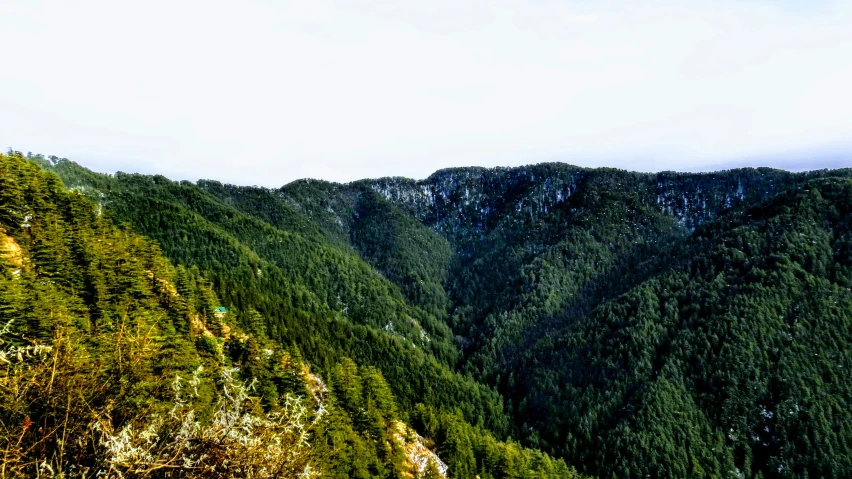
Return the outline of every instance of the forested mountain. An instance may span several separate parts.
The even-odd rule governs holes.
[[[510,442],[493,448],[504,453],[485,453],[483,438],[508,439],[561,458],[581,472],[599,477],[852,477],[852,382],[843,371],[852,368],[852,169],[797,174],[768,169],[747,169],[707,174],[646,174],[548,164],[517,168],[443,170],[422,181],[388,178],[340,184],[304,179],[276,189],[234,186],[211,181],[192,183],[132,174],[100,175],[65,160],[32,156],[28,160],[59,175],[68,187],[91,200],[122,228],[154,240],[172,263],[209,281],[211,291],[228,310],[235,327],[288,351],[298,350],[313,370],[330,379],[349,360],[382,376],[396,399],[395,414],[435,444],[452,477],[539,477],[536,464],[556,475],[574,474],[557,461]],[[270,378],[258,396],[267,408],[275,406],[282,393]]]
[[[468,423],[464,414],[493,414],[479,409],[495,401],[493,417],[504,418],[494,393],[457,374],[404,336],[353,324],[311,297],[282,298],[296,303],[275,316],[293,323],[269,322],[257,309],[222,306],[222,297],[251,298],[263,305],[237,277],[228,282],[215,262],[263,268],[273,265],[199,215],[175,216],[202,230],[197,238],[210,238],[210,269],[169,262],[155,243],[116,223],[117,215],[77,191],[68,191],[58,177],[14,153],[0,156],[0,445],[3,452],[0,475],[14,477],[298,477],[365,478],[510,477],[579,478],[563,461],[498,439],[482,425]],[[326,253],[341,271],[352,262],[354,292],[378,295],[383,314],[425,314],[405,305],[394,285],[341,253]],[[368,363],[388,359],[389,354],[399,354],[398,364],[420,373],[434,393],[412,380],[407,384],[408,400],[398,400],[381,370]],[[292,323],[316,335],[312,343],[291,332]],[[285,234],[262,228],[268,243],[288,240]],[[308,296],[304,285],[287,283],[280,291]],[[277,270],[261,269],[256,276],[286,274],[286,263]],[[343,340],[360,344],[344,349]],[[355,352],[361,365],[345,355]],[[305,360],[307,349],[318,361]],[[423,438],[405,422],[416,424]],[[435,407],[442,402],[458,407]]]

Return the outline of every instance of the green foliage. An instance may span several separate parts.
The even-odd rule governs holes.
[[[461,408],[470,422],[482,422],[503,435],[511,429],[498,393],[452,371],[451,367],[458,353],[446,324],[433,314],[406,302],[399,288],[358,257],[354,251],[337,247],[321,230],[307,228],[287,214],[273,215],[281,205],[279,196],[267,190],[253,189],[245,193],[207,181],[200,186],[185,182],[175,183],[161,177],[120,174],[113,176],[94,174],[66,160],[35,160],[61,175],[73,186],[104,205],[114,219],[157,241],[170,261],[203,270],[211,279],[215,291],[239,326],[281,344],[297,344],[306,360],[321,371],[327,371],[345,356],[381,369],[405,409],[422,400],[436,406]],[[256,217],[236,208],[263,203],[264,197],[268,203]],[[265,331],[259,330],[253,310],[265,319]]]
[[[594,473],[664,477],[727,475],[739,469],[746,475],[844,477],[850,473],[849,455],[845,451],[852,431],[844,426],[850,420],[843,405],[852,400],[852,387],[837,374],[851,366],[848,343],[852,336],[852,314],[848,262],[841,259],[850,234],[848,216],[852,183],[844,179],[810,183],[767,203],[701,226],[683,247],[692,253],[652,279],[646,281],[539,342],[526,355],[514,372],[525,392],[518,412],[535,427],[541,439],[567,458]],[[831,426],[804,413],[815,408],[832,416]]]
[[[611,170],[585,170],[559,165],[538,165],[514,169],[460,169],[440,171],[423,182],[395,179],[375,180],[371,185],[414,216],[446,236],[459,254],[447,288],[453,303],[452,329],[463,338],[465,354],[463,369],[481,381],[496,385],[507,399],[523,442],[556,453],[582,470],[605,477],[718,477],[742,474],[746,477],[843,477],[849,474],[848,419],[830,404],[848,404],[852,397],[833,372],[847,368],[844,344],[849,344],[848,274],[848,182],[820,177],[849,177],[850,170],[796,174],[764,169],[697,175],[666,173],[647,175]],[[808,397],[833,419],[823,421],[804,418],[789,426],[789,410],[799,411]],[[814,335],[797,335],[790,325],[793,318]],[[769,406],[778,402],[789,406],[787,418]],[[822,365],[813,358],[831,357]]]
[[[400,287],[408,300],[443,320],[450,305],[443,284],[447,277],[452,251],[447,241],[403,212],[371,190],[363,189],[356,210],[356,219],[351,230],[352,243],[364,259]]]
[[[119,424],[144,411],[157,411],[167,407],[168,387],[160,379],[214,364],[196,352],[190,326],[193,321],[200,325],[209,321],[205,301],[212,294],[197,272],[173,268],[160,254],[159,248],[138,236],[115,228],[93,204],[76,192],[67,192],[58,178],[15,156],[0,155],[0,238],[3,244],[0,287],[3,364],[0,410],[0,438],[7,453],[3,463],[12,474],[33,475],[41,461],[61,467],[65,463],[91,468],[89,451],[98,444],[90,426],[97,416],[109,417]],[[210,399],[212,385],[199,387],[202,412],[205,398]],[[182,296],[173,287],[175,277],[182,277]],[[42,360],[47,352],[54,361]]]
[[[513,442],[498,442],[490,433],[465,422],[461,414],[438,412],[421,404],[417,406],[412,417],[413,424],[427,436],[434,438],[438,444],[438,454],[447,463],[450,476],[456,478],[506,479],[511,478],[579,478],[583,477],[567,466],[564,461],[552,459],[547,455],[535,450],[526,449]]]
[[[328,386],[310,372],[300,345],[283,346],[265,335],[269,322],[262,312],[244,304],[229,306],[223,317],[216,291],[217,276],[207,276],[196,264],[171,266],[154,243],[112,223],[113,216],[78,191],[67,191],[59,179],[16,154],[0,155],[0,261],[0,310],[4,326],[0,334],[0,443],[3,474],[54,477],[101,474],[105,477],[268,477],[319,472],[325,477],[401,478],[421,473],[405,452],[409,442],[400,433],[400,422],[411,409],[396,400],[393,386],[377,366],[358,366],[338,351],[339,362],[328,365]],[[450,372],[447,367],[420,350],[405,345],[396,368],[403,368],[415,361],[429,361],[421,369],[398,374],[424,374],[419,392],[443,383],[449,386],[430,397],[435,404],[474,383]],[[381,353],[383,333],[373,333],[366,341]],[[475,415],[477,402],[461,397],[455,401]],[[419,386],[403,382],[409,392]],[[499,408],[489,412],[498,417],[503,412]]]
[[[572,477],[566,464],[520,445],[531,446],[564,459],[581,472],[606,477],[846,477],[852,475],[852,389],[843,372],[850,368],[852,261],[851,169],[794,174],[770,169],[749,169],[707,174],[645,174],[547,164],[516,168],[443,170],[422,181],[390,177],[344,185],[304,179],[275,190],[201,182],[194,184],[138,175],[98,175],[63,160],[30,159],[59,174],[68,184],[107,207],[104,214],[157,241],[166,256],[179,266],[173,284],[186,288],[195,311],[209,311],[218,295],[234,325],[252,333],[252,341],[226,344],[223,355],[257,380],[263,403],[270,408],[288,391],[310,389],[291,366],[304,360],[327,377],[334,405],[329,411],[327,453],[345,458],[328,467],[338,478],[393,475],[401,452],[378,444],[391,442],[393,421],[408,418],[437,448],[453,477]],[[57,265],[83,254],[50,219],[25,248],[43,264]],[[29,293],[10,282],[0,305],[49,338],[50,313],[33,301],[20,308]],[[66,267],[50,266],[40,273],[53,281],[72,281],[91,298],[107,297],[114,280],[89,285]],[[84,299],[95,324],[117,315],[108,303]],[[25,218],[13,208],[0,211],[18,225]],[[200,358],[213,357],[214,344],[202,341],[204,352]],[[288,345],[270,360],[261,351]],[[208,319],[207,328],[220,336],[223,327]],[[172,328],[180,334],[188,323],[177,320]]]

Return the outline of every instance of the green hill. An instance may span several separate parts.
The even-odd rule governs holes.
[[[439,171],[423,181],[389,178],[338,184],[303,179],[278,189],[232,186],[208,181],[175,183],[160,177],[94,174],[67,160],[29,158],[60,175],[65,183],[103,206],[121,224],[158,242],[168,260],[205,275],[240,327],[283,346],[297,346],[314,369],[328,375],[345,356],[381,372],[398,400],[400,412],[420,433],[442,438],[444,421],[453,418],[562,458],[582,472],[601,477],[846,477],[852,475],[852,438],[849,427],[850,383],[842,373],[849,367],[850,310],[850,170],[793,173],[768,169],[746,169],[704,174],[642,174],[610,169],[586,169],[555,163],[516,168],[464,168]],[[474,471],[480,459],[453,453],[450,471]]]
[[[461,408],[439,408],[430,404],[426,393],[415,402],[398,400],[381,369],[352,361],[341,348],[319,362],[307,361],[294,333],[286,344],[267,332],[276,327],[257,310],[226,307],[217,291],[242,284],[227,282],[194,264],[173,266],[155,243],[115,223],[117,215],[85,196],[106,197],[81,186],[70,192],[55,174],[44,171],[19,154],[0,155],[0,365],[0,439],[2,476],[16,477],[322,477],[345,478],[444,477],[580,477],[562,461],[494,437],[487,429],[467,422]],[[439,372],[429,387],[449,386],[431,396],[435,403],[441,394],[470,394],[469,411],[494,397],[492,392],[449,371],[448,367],[399,335],[379,332],[320,308],[292,313],[309,326],[331,324],[315,331],[314,353],[330,350],[328,330],[345,331],[375,349],[375,358],[398,351],[402,367],[421,360],[419,373]],[[179,218],[205,230],[198,233],[226,264],[272,265],[198,214],[170,215],[167,203],[148,198],[164,212],[151,221]],[[390,308],[408,308],[393,286],[379,278],[392,302]],[[274,239],[284,241],[286,234],[264,229]],[[415,420],[425,439],[404,423]]]

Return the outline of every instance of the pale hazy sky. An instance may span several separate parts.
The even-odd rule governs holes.
[[[277,186],[303,176],[339,181],[393,175],[421,178],[441,167],[513,165],[560,160],[584,166],[612,166],[642,171],[704,169],[719,165],[772,165],[794,169],[828,166],[852,166],[852,2],[808,1],[595,1],[591,0],[251,1],[94,1],[0,0],[0,147],[67,157],[99,171],[160,173],[176,179],[212,178],[236,183]]]

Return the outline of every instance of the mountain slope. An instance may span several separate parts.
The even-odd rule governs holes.
[[[709,174],[645,174],[553,164],[503,169],[470,168],[443,170],[422,181],[391,177],[342,185],[305,179],[274,190],[200,182],[196,185],[134,175],[96,176],[67,161],[40,162],[129,220],[132,227],[160,241],[167,255],[215,272],[217,292],[248,284],[253,296],[233,300],[237,311],[254,308],[279,342],[295,341],[314,365],[344,354],[381,369],[419,433],[443,434],[441,426],[459,408],[465,420],[565,458],[582,471],[604,477],[844,477],[850,474],[852,447],[846,410],[852,396],[844,376],[850,343],[849,198],[851,169],[797,174],[767,169],[749,169]],[[302,321],[324,314],[334,326],[299,326],[263,303],[301,295],[315,302]],[[209,246],[193,235],[195,230],[214,232],[232,246],[192,252],[184,244]],[[257,282],[253,257],[263,261],[263,270],[282,271],[273,285]],[[470,470],[462,453],[447,461],[458,470]],[[437,413],[412,413],[421,396]],[[146,211],[152,208],[171,212],[154,221]],[[341,312],[354,299],[361,309],[354,315]],[[214,262],[231,255],[240,260],[223,267]],[[279,283],[292,284],[300,293],[281,291]],[[357,303],[361,291],[376,292]]]
[[[606,170],[581,170],[557,164],[506,170],[450,170],[418,183],[395,179],[374,181],[374,188],[444,234],[461,253],[450,289],[455,311],[453,328],[467,337],[465,369],[486,382],[497,385],[513,406],[514,417],[530,444],[551,450],[596,475],[671,477],[740,474],[769,477],[796,477],[806,474],[844,478],[852,455],[843,407],[851,398],[848,385],[827,368],[801,367],[809,353],[841,358],[849,343],[848,274],[845,270],[849,199],[846,180],[815,181],[820,177],[849,177],[849,170],[796,174],[767,170],[747,170],[701,175],[646,175]],[[814,406],[833,419],[803,418],[783,434],[776,432],[766,416],[779,417],[767,404],[802,404],[797,391],[780,400],[777,382],[795,382],[814,392],[809,383],[826,385]],[[779,272],[760,277],[754,291],[729,291],[729,285],[748,282],[759,268],[732,269],[731,259],[711,248],[732,233],[731,228],[748,229],[749,235],[739,239],[741,262],[810,272],[802,281],[783,282]],[[821,333],[793,344],[768,339],[768,335],[781,334],[783,322],[771,322],[798,309],[812,314],[810,330]],[[704,315],[752,318],[750,327],[732,332]],[[715,266],[703,283],[689,273],[698,264]],[[672,336],[686,338],[679,355],[668,354]],[[806,243],[819,244],[824,241],[819,261]],[[774,362],[786,359],[797,366],[776,367]],[[830,300],[817,301],[825,290],[834,291]],[[806,190],[821,201],[799,197]],[[814,261],[823,269],[808,271]],[[679,413],[688,420],[670,421]],[[744,359],[762,355],[762,361]]]
[[[43,166],[56,171],[71,186],[102,203],[119,222],[127,222],[134,230],[158,241],[169,260],[210,272],[215,290],[241,326],[287,345],[296,343],[310,363],[324,372],[343,357],[350,357],[360,364],[377,366],[389,381],[405,410],[420,402],[440,408],[460,408],[470,423],[482,423],[502,437],[510,430],[500,397],[495,392],[451,370],[457,354],[447,324],[419,307],[408,305],[397,287],[352,252],[316,237],[306,238],[293,231],[287,231],[240,211],[194,184],[169,182],[166,178],[119,174],[114,176],[98,175],[67,161],[36,160]]]
[[[460,412],[454,415],[424,404],[409,407],[398,402],[381,371],[343,357],[326,369],[327,384],[310,370],[298,347],[278,344],[261,334],[264,326],[247,322],[261,332],[243,329],[232,312],[222,313],[209,278],[196,267],[172,266],[153,242],[113,223],[113,213],[75,191],[66,190],[60,179],[17,154],[0,155],[0,347],[0,437],[2,474],[23,477],[299,477],[365,478],[432,477],[514,477],[579,478],[562,460],[498,440],[485,429],[467,423]],[[430,417],[428,437],[417,437],[402,420]]]
[[[738,471],[750,475],[844,477],[850,473],[850,418],[847,406],[852,398],[852,383],[844,378],[844,371],[852,366],[848,346],[852,336],[852,300],[848,252],[852,182],[829,180],[811,183],[762,205],[698,229],[691,240],[692,256],[535,344],[514,372],[523,398],[518,413],[534,425],[543,442],[563,449],[559,452],[593,473],[663,477],[710,474],[725,475]]]

